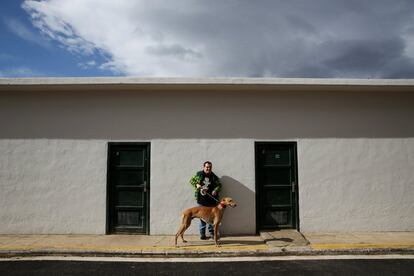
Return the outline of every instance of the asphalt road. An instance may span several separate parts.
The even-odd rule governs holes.
[[[414,275],[414,259],[346,259],[344,260],[289,260],[222,262],[124,262],[90,261],[57,261],[53,260],[17,261],[0,261],[0,275],[113,275],[177,275],[181,276],[190,275],[195,275],[199,276],[204,275],[279,275],[293,275],[297,276],[302,275],[332,275],[336,276],[345,275],[373,275],[377,276],[384,275]]]

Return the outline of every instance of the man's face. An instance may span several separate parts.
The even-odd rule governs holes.
[[[212,165],[211,165],[207,163],[207,164],[204,165],[203,170],[205,174],[210,174],[212,169]]]

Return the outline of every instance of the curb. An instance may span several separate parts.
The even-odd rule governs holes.
[[[308,247],[307,248],[301,247],[285,247],[281,248],[274,248],[264,251],[263,250],[257,251],[188,251],[184,252],[176,251],[154,251],[146,250],[145,252],[139,251],[134,252],[106,251],[88,251],[44,250],[0,251],[0,258],[36,257],[46,256],[73,257],[100,257],[151,258],[193,258],[216,257],[250,257],[279,256],[298,256],[349,255],[387,255],[391,254],[408,255],[414,255],[414,248],[361,248],[349,250],[342,249],[340,250],[315,250]]]

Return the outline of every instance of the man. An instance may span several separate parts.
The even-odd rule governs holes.
[[[221,184],[219,179],[212,171],[212,164],[209,160],[203,163],[203,170],[198,172],[190,179],[190,183],[194,188],[196,201],[199,206],[205,206],[209,207],[216,206],[218,201],[218,194],[221,189]],[[206,222],[200,220],[199,230],[200,232],[200,239],[205,240],[210,238],[206,236]],[[214,237],[214,230],[213,225],[208,224],[208,230],[210,234],[210,237]]]

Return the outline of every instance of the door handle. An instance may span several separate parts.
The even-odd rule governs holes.
[[[296,185],[294,180],[292,183],[292,192],[295,193],[296,191]]]
[[[148,192],[147,191],[147,181],[144,181],[143,185],[144,183],[143,187],[144,185],[144,193]]]

